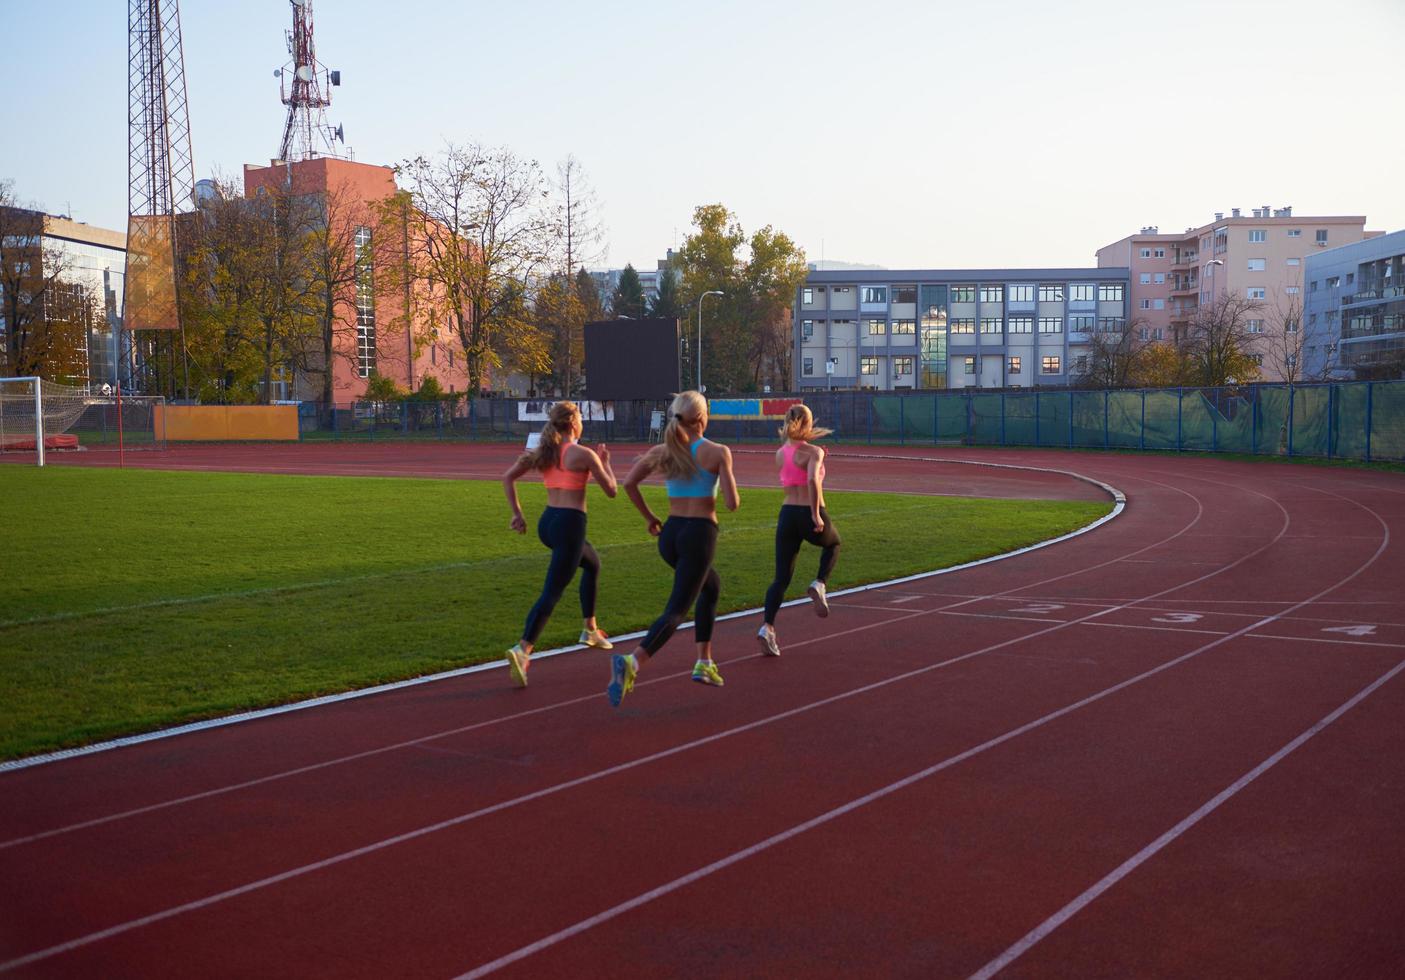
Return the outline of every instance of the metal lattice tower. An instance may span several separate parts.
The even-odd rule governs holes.
[[[180,330],[183,354],[185,345],[178,300],[178,214],[194,209],[194,174],[178,0],[129,0],[129,203],[124,320],[125,330]]]
[[[328,71],[316,60],[314,40],[312,0],[289,0],[293,10],[293,30],[288,35],[288,46],[292,61],[279,71],[281,101],[288,109],[278,159],[290,162],[321,156],[337,156],[334,143],[342,137],[341,126],[334,129],[326,122],[325,109],[331,104],[330,87],[340,85],[340,72]]]

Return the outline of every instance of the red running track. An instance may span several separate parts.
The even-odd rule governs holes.
[[[540,662],[526,691],[511,690],[496,670],[0,775],[0,970],[35,976],[298,975],[375,976],[1166,976],[1399,977],[1405,967],[1405,765],[1405,610],[1402,598],[1405,482],[1389,474],[1261,463],[1060,453],[942,451],[939,456],[1076,470],[1126,491],[1127,510],[1097,531],[996,563],[836,599],[827,621],[791,607],[779,619],[783,658],[756,656],[753,617],[721,623],[716,640],[728,687],[689,684],[686,634],[662,651],[618,713],[604,703],[605,657],[587,652]],[[844,458],[838,450],[831,474],[943,483],[954,465]],[[972,467],[981,480],[1027,487],[1031,473]],[[1049,496],[1068,493],[1066,478],[1049,476]]]

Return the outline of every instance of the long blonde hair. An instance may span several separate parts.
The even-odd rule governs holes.
[[[519,459],[534,469],[544,471],[560,464],[565,446],[571,435],[573,421],[579,417],[579,409],[575,402],[569,401],[559,401],[554,403],[548,414],[548,419],[541,431],[541,437],[537,447],[523,454]]]
[[[661,445],[655,451],[655,465],[668,479],[684,479],[694,476],[699,470],[683,430],[685,424],[696,424],[707,412],[707,401],[698,391],[690,390],[676,394],[668,410],[668,421],[663,433]]]
[[[811,410],[802,403],[796,403],[788,409],[783,425],[777,431],[784,439],[809,442],[831,434],[832,430],[815,426]]]

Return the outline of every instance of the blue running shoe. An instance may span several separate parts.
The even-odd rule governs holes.
[[[633,654],[625,655],[614,654],[611,659],[612,667],[612,678],[606,692],[611,705],[617,708],[620,704],[624,696],[632,691],[638,670],[637,662]]]

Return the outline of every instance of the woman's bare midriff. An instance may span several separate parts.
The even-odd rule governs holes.
[[[684,518],[705,518],[717,523],[716,512],[716,500],[711,497],[670,497],[669,502],[669,516]]]
[[[571,509],[586,511],[586,491],[560,488],[547,488],[547,495],[548,506],[559,508]]]
[[[788,505],[809,506],[811,503],[811,496],[808,484],[803,486],[788,486],[784,488],[784,503]]]

